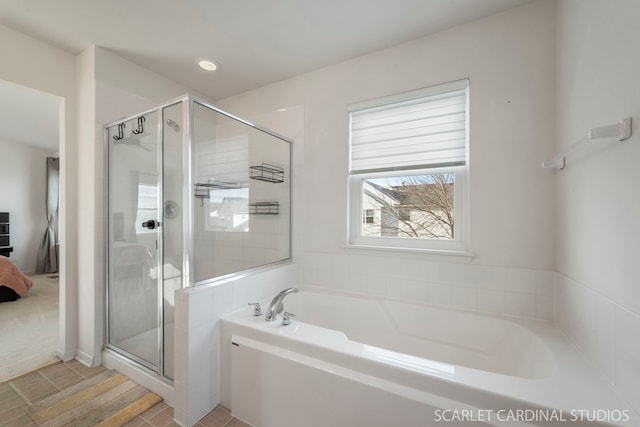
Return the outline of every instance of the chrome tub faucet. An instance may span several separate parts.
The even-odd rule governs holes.
[[[287,288],[276,295],[271,302],[265,316],[265,321],[270,322],[276,320],[277,314],[283,311],[283,305],[282,301],[287,295],[291,293],[295,293],[299,292],[299,288]]]

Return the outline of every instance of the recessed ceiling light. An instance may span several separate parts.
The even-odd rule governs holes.
[[[216,63],[210,60],[205,59],[201,59],[197,61],[199,67],[207,71],[216,71],[219,67]]]

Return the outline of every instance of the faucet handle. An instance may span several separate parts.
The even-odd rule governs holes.
[[[255,302],[257,303],[248,303],[248,305],[252,305],[254,306],[254,310],[253,315],[256,316],[256,317],[261,315],[262,313],[260,303]]]
[[[282,326],[287,326],[291,324],[291,320],[290,318],[295,316],[295,314],[287,312],[285,312],[283,313]]]

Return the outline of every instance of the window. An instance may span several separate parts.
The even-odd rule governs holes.
[[[237,189],[215,189],[210,191],[210,196],[207,203],[208,209],[205,211],[209,214],[206,220],[205,229],[208,231],[249,232],[249,188],[239,188]]]
[[[142,227],[142,223],[151,220],[158,220],[158,187],[156,182],[157,178],[151,175],[139,175],[138,180],[137,211],[136,215],[135,226],[136,234],[148,234],[155,233],[158,231]]]
[[[466,251],[467,232],[466,221],[467,154],[468,126],[468,79],[350,106],[350,185],[349,193],[350,215],[350,243],[357,245],[415,248]]]
[[[406,208],[408,207],[402,208],[402,207],[398,209],[398,219],[401,221],[411,221],[411,208]]]
[[[241,135],[236,137],[222,138],[216,138],[211,141],[197,142],[196,147],[196,179],[204,200],[202,204],[203,210],[203,230],[219,232],[249,232],[249,187],[247,183],[249,167],[249,141],[247,135]]]
[[[363,223],[366,224],[373,224],[374,222],[374,210],[372,209],[365,209],[363,215]]]

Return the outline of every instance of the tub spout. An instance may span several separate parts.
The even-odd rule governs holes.
[[[299,288],[287,288],[276,295],[271,302],[268,309],[266,313],[265,320],[268,322],[274,321],[279,313],[283,311],[283,305],[282,301],[287,295],[291,293],[295,293],[299,292]]]

